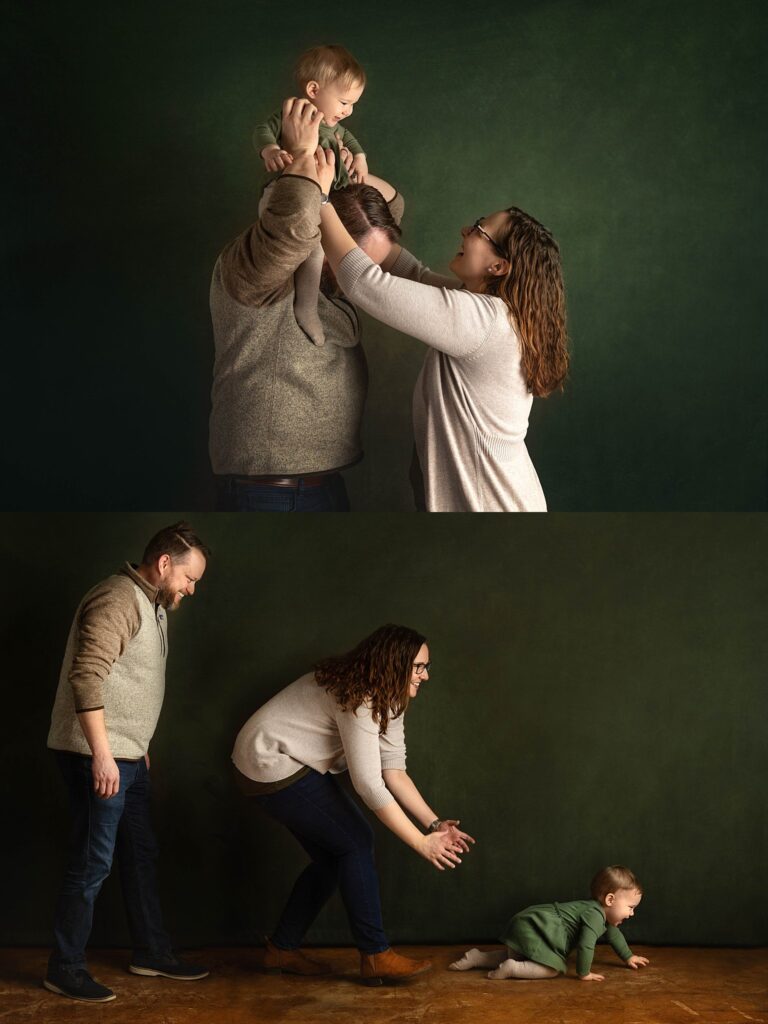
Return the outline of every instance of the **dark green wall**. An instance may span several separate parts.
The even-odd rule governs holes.
[[[385,917],[393,941],[492,940],[509,914],[530,902],[579,897],[598,866],[625,861],[644,879],[647,896],[627,931],[630,940],[659,943],[756,944],[768,942],[764,866],[768,857],[765,810],[766,640],[768,523],[759,516],[597,516],[350,517],[341,531],[337,517],[194,516],[195,525],[215,551],[206,578],[172,621],[167,701],[152,748],[165,909],[177,943],[248,943],[272,925],[304,856],[291,837],[256,812],[230,785],[228,758],[237,728],[262,702],[324,655],[347,648],[384,621],[408,623],[427,634],[435,669],[406,715],[409,770],[439,814],[459,817],[479,842],[459,870],[441,875],[376,823]],[[64,863],[65,797],[45,741],[61,655],[74,608],[85,590],[127,558],[137,558],[148,535],[170,520],[165,515],[0,518],[5,696],[4,841],[0,846],[0,869],[6,881],[0,943],[47,943],[53,901]],[[93,943],[127,943],[116,878],[101,898]],[[339,944],[351,941],[341,906],[336,900],[319,919],[311,940]]]
[[[562,244],[574,348],[573,374],[565,396],[535,403],[529,445],[553,510],[765,510],[768,365],[765,341],[766,39],[768,8],[753,1],[556,2],[416,3],[394,0],[380,8],[235,0],[229,3],[48,3],[4,5],[6,92],[11,98],[4,124],[9,299],[4,305],[7,442],[3,449],[4,509],[210,508],[206,425],[212,354],[206,292],[216,252],[255,215],[258,176],[249,131],[289,90],[288,68],[302,47],[321,40],[342,40],[366,66],[371,82],[350,126],[366,144],[372,168],[396,182],[408,199],[405,243],[439,270],[456,250],[459,226],[506,204],[517,203],[550,226]],[[367,460],[348,477],[357,510],[409,510],[410,393],[423,356],[419,344],[372,324],[365,327],[372,382],[366,425]]]

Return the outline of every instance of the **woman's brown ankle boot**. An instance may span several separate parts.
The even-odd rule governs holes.
[[[426,960],[416,960],[402,956],[390,948],[382,952],[373,954],[360,953],[361,977],[364,984],[372,986],[382,984],[384,980],[393,980],[410,978],[430,970],[432,966],[431,962]]]

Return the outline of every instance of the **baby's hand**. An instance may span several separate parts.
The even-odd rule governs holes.
[[[291,154],[276,144],[272,144],[263,148],[260,154],[264,162],[266,170],[269,172],[281,171],[294,162]]]
[[[365,184],[369,172],[366,158],[364,154],[356,154],[351,161],[350,178],[358,184]]]
[[[625,961],[627,966],[633,969],[637,969],[639,967],[647,966],[649,963],[649,959],[645,957],[633,955]]]
[[[345,146],[343,144],[340,134],[336,131],[335,137],[339,147],[339,154],[341,162],[347,170],[350,174],[353,161],[353,156],[349,149]]]
[[[582,976],[578,976],[580,981],[604,981],[604,976],[591,972],[586,975]]]

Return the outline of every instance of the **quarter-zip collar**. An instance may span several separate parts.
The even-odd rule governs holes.
[[[157,605],[158,602],[159,588],[152,585],[138,572],[138,567],[126,561],[118,573],[128,576],[142,591],[153,605]]]
[[[163,657],[167,657],[167,639],[165,629],[165,624],[167,620],[166,610],[159,604],[159,588],[152,585],[138,572],[138,567],[130,563],[126,562],[120,572],[128,577],[141,589],[152,605]]]

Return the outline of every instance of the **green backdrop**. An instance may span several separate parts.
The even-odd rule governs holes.
[[[636,2],[554,0],[418,3],[394,0],[381,7],[253,0],[114,4],[41,2],[5,5],[4,60],[8,106],[4,121],[8,300],[4,304],[7,440],[2,453],[6,510],[51,507],[73,510],[212,508],[206,439],[212,352],[206,293],[216,253],[255,216],[259,175],[249,132],[291,89],[289,70],[299,50],[317,41],[342,41],[361,59],[370,84],[349,125],[365,144],[372,169],[395,182],[408,200],[404,242],[435,269],[443,269],[457,248],[460,225],[514,202],[551,227],[563,249],[574,357],[567,393],[535,404],[528,444],[553,510],[765,510],[768,360],[765,343],[766,73],[767,6],[750,0],[640,0]],[[372,381],[365,430],[366,461],[348,475],[356,510],[410,510],[407,470],[411,451],[410,395],[422,358],[420,344],[367,321],[364,335]]]
[[[458,870],[439,873],[374,821],[386,924],[393,942],[493,940],[511,913],[532,902],[581,897],[597,867],[627,862],[644,882],[646,894],[636,919],[625,927],[630,942],[768,945],[765,718],[768,523],[763,516],[703,516],[351,517],[342,533],[334,517],[194,516],[194,524],[215,553],[204,579],[171,622],[167,697],[151,749],[165,912],[177,944],[254,942],[272,925],[305,856],[296,842],[234,791],[228,761],[236,731],[258,706],[324,655],[347,649],[385,621],[408,623],[428,636],[434,669],[405,718],[409,770],[438,814],[459,817],[478,843]],[[169,516],[0,517],[5,695],[4,843],[0,844],[0,868],[7,883],[0,922],[0,943],[48,943],[53,903],[65,862],[66,796],[45,743],[61,655],[74,609],[85,591],[127,558],[139,558],[145,541]],[[93,944],[128,944],[116,877],[110,879],[99,902]],[[310,941],[345,945],[351,940],[341,904],[335,897],[310,934]]]

